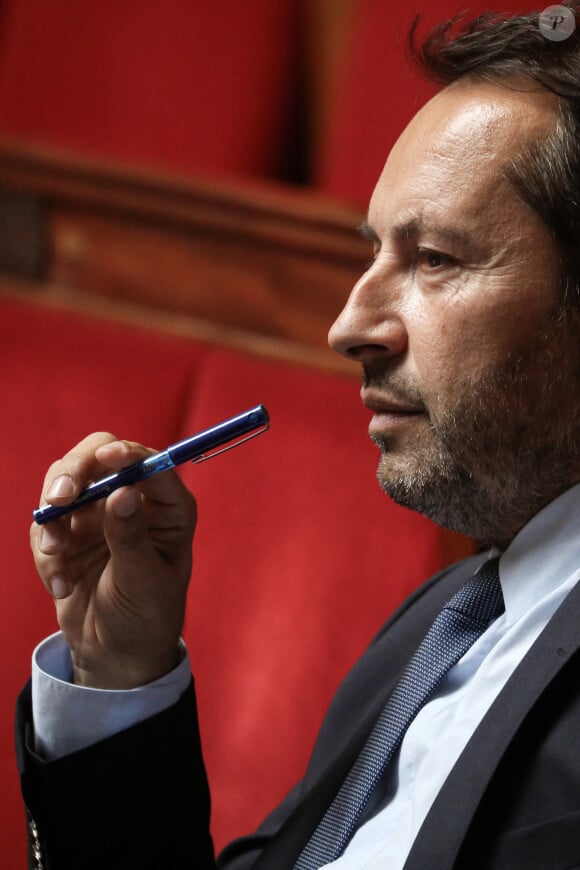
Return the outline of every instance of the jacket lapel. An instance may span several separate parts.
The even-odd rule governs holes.
[[[309,837],[337,792],[360,751],[402,669],[423,638],[435,617],[460,585],[473,573],[475,561],[471,559],[438,576],[418,590],[393,616],[375,643],[348,679],[365,681],[364,692],[366,703],[358,720],[350,728],[350,735],[345,745],[333,758],[325,763],[322,772],[317,769],[308,772],[304,783],[313,782],[294,811],[263,852],[252,870],[291,870]]]
[[[549,685],[580,647],[580,634],[577,615],[580,607],[580,583],[570,593],[506,684],[475,732],[442,788],[421,829],[405,864],[405,870],[422,870],[426,867],[437,866],[438,870],[452,870],[467,831],[495,771],[504,754],[527,715]]]

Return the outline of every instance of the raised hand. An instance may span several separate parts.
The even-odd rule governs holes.
[[[106,499],[42,527],[32,523],[31,545],[40,577],[55,600],[59,624],[71,650],[75,682],[96,688],[125,689],[143,685],[171,670],[177,662],[178,639],[183,625],[186,592],[191,570],[191,543],[196,521],[195,500],[174,472],[168,472],[115,492]],[[150,455],[153,451],[133,442],[119,441],[106,432],[90,435],[50,467],[44,482],[42,500],[58,506],[72,501],[89,482]]]

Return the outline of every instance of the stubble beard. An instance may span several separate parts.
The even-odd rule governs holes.
[[[364,381],[367,385],[384,386],[390,394],[424,405],[428,422],[428,440],[411,438],[401,449],[390,437],[372,437],[382,452],[377,474],[382,489],[397,503],[425,515],[443,527],[466,534],[485,546],[495,544],[503,548],[532,516],[580,478],[580,369],[576,337],[571,343],[570,332],[559,317],[556,331],[567,335],[555,335],[553,330],[546,332],[533,345],[513,355],[501,366],[469,382],[459,377],[450,385],[444,408],[437,412],[429,409],[429,401],[410,385],[402,385],[393,374],[378,372],[376,364],[365,369]]]

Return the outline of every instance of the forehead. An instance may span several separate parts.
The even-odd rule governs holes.
[[[400,225],[443,214],[450,218],[455,213],[464,220],[471,217],[481,222],[486,216],[494,222],[500,213],[506,218],[505,203],[522,206],[504,177],[504,171],[512,159],[550,131],[557,118],[557,101],[552,95],[525,82],[515,81],[512,87],[463,80],[443,90],[420,110],[403,132],[390,154],[371,200],[369,222],[378,232],[385,231],[391,222]]]

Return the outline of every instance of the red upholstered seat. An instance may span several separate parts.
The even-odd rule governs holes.
[[[188,173],[251,176],[281,175],[290,156],[292,112],[301,68],[298,60],[300,0],[254,0],[250,3],[226,0],[217,4],[194,2],[165,4],[123,0],[112,3],[80,4],[75,0],[7,0],[2,4],[0,26],[0,130],[4,136],[60,147],[88,155]]]
[[[36,578],[28,547],[29,512],[37,503],[42,477],[48,464],[89,431],[103,429],[159,447],[261,401],[270,409],[272,430],[236,451],[201,465],[183,468],[184,478],[198,496],[200,516],[185,637],[191,654],[199,692],[205,753],[214,796],[214,829],[217,845],[254,825],[301,773],[323,711],[337,683],[391,609],[426,575],[443,563],[444,534],[428,522],[389,503],[375,484],[376,450],[366,439],[367,412],[360,405],[356,380],[316,372],[66,312],[2,299],[0,303],[0,345],[3,421],[0,456],[3,478],[2,545],[2,624],[0,660],[4,708],[0,720],[0,808],[3,866],[24,867],[24,827],[12,748],[11,726],[13,702],[29,671],[30,654],[36,642],[56,628],[52,603]]]
[[[332,104],[325,113],[327,122],[319,137],[319,146],[314,156],[313,185],[329,194],[365,207],[390,150],[404,128],[420,108],[437,91],[437,86],[426,80],[407,58],[406,41],[411,24],[417,15],[422,16],[421,32],[468,9],[468,16],[476,16],[493,10],[500,13],[513,13],[537,10],[539,6],[530,0],[522,3],[517,0],[438,0],[410,3],[393,0],[351,0],[332,88]]]

